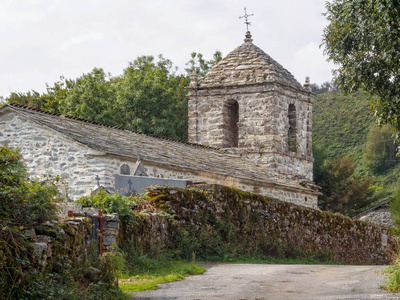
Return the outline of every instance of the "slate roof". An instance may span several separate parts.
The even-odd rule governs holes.
[[[301,85],[288,70],[283,67],[261,49],[253,44],[250,33],[247,32],[245,42],[231,52],[217,64],[212,67],[200,83],[199,88],[206,87],[231,86],[244,85],[260,83],[278,83],[297,88],[303,89]]]
[[[358,214],[352,217],[352,219],[359,219],[364,216],[373,211],[378,210],[382,208],[386,208],[385,209],[389,208],[389,205],[393,198],[389,198],[389,199],[383,201],[375,205],[374,205]]]
[[[279,186],[306,192],[318,193],[299,184],[300,180],[296,180],[258,166],[253,162],[219,149],[188,143],[148,135],[70,117],[52,114],[38,110],[17,105],[6,105],[0,108],[0,113],[10,109],[35,122],[58,132],[72,139],[93,149],[111,154],[125,157],[136,160],[139,151],[143,162],[152,162],[169,167],[181,168],[199,173],[203,172],[239,178],[244,180],[257,181],[263,186]]]

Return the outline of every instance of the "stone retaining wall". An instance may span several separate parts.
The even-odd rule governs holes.
[[[328,255],[337,262],[352,264],[388,264],[392,261],[391,252],[395,250],[396,239],[390,235],[389,228],[356,220],[337,214],[326,213],[316,209],[307,208],[222,186],[204,186],[193,190],[165,188],[153,190],[148,195],[153,204],[171,216],[170,218],[154,217],[143,218],[137,230],[140,234],[135,233],[131,236],[142,249],[169,248],[178,246],[170,244],[179,228],[187,230],[194,236],[200,236],[204,229],[216,230],[218,224],[224,224],[223,228],[230,228],[230,240],[225,240],[222,234],[223,243],[235,243],[246,247],[245,251],[260,251],[265,245],[269,245],[263,254],[273,247],[283,253],[292,253],[297,251],[303,255]]]
[[[117,238],[119,234],[119,219],[118,215],[114,214],[104,214],[103,217],[103,253],[115,253],[115,249],[113,245],[117,243]],[[98,228],[93,228],[95,227],[93,223],[94,218],[98,218],[98,214],[99,210],[95,208],[89,207],[82,207],[82,205],[78,203],[61,203],[57,204],[59,211],[58,215],[64,218],[68,216],[68,211],[73,211],[74,215],[83,215],[88,218],[92,219],[91,230],[91,234],[90,232],[91,239],[96,239],[100,233]],[[65,219],[65,222],[69,222],[69,219]]]
[[[34,229],[26,230],[25,233],[30,236],[33,243],[34,251],[40,261],[44,265],[52,262],[52,258],[56,255],[67,255],[72,261],[76,262],[78,258],[85,258],[88,252],[90,244],[90,240],[91,224],[90,219],[82,217],[78,217],[51,222],[46,222],[42,224],[39,229]]]

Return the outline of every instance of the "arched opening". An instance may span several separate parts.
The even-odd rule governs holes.
[[[223,110],[224,126],[225,140],[224,147],[229,148],[238,147],[238,136],[239,130],[238,126],[239,118],[239,105],[237,101],[229,101],[225,103]]]
[[[288,121],[289,125],[288,136],[288,147],[289,151],[294,152],[298,151],[297,150],[296,130],[296,109],[294,104],[290,104],[289,106],[288,113]]]

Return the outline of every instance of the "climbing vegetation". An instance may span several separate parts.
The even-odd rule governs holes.
[[[79,255],[80,237],[75,235],[75,229],[67,224],[60,226],[53,222],[56,218],[54,202],[58,200],[58,191],[55,184],[57,179],[40,182],[28,178],[20,154],[16,150],[5,145],[0,145],[0,299],[98,299],[103,296],[109,299],[122,299],[122,294],[117,285],[114,263],[115,259],[111,255],[98,260],[96,251],[89,251],[88,255]],[[30,232],[53,238],[51,257],[43,261],[34,251],[33,243],[35,241]]]

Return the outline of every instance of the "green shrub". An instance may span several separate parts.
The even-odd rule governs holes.
[[[55,220],[56,216],[53,201],[57,200],[58,192],[55,183],[58,179],[41,182],[28,179],[26,170],[21,160],[21,155],[14,149],[5,145],[0,145],[0,299],[120,299],[124,299],[116,279],[118,269],[116,263],[119,259],[113,256],[97,257],[97,250],[89,251],[88,255],[77,258],[74,253],[70,256],[66,255],[71,251],[68,239],[63,238],[60,228],[56,226],[50,230],[43,228],[42,222]],[[46,265],[41,264],[35,256],[31,238],[26,232],[27,229],[33,229],[53,237],[52,254]]]
[[[386,269],[385,272],[390,274],[388,278],[387,282],[385,286],[382,287],[385,289],[394,292],[399,292],[400,290],[400,260],[399,255],[395,261],[394,265]]]
[[[96,195],[86,196],[81,197],[77,202],[82,204],[83,206],[94,207],[103,211],[103,213],[110,214],[114,213],[118,214],[122,221],[132,224],[134,221],[133,209],[138,205],[138,198],[131,196],[127,197],[117,193],[115,194],[109,194],[104,190],[100,190]]]

